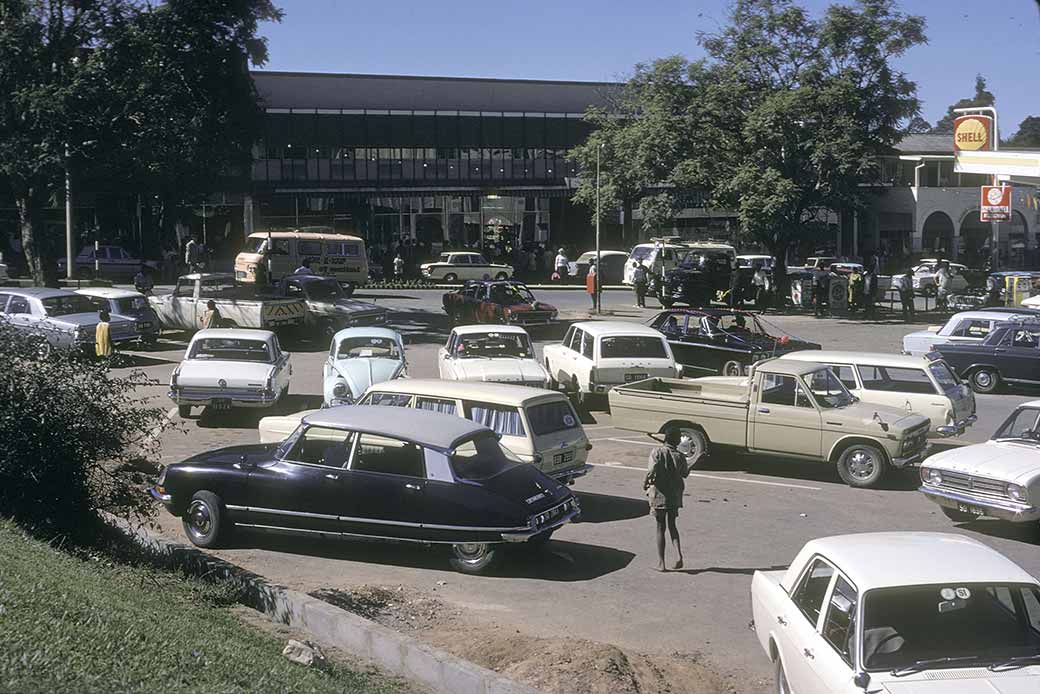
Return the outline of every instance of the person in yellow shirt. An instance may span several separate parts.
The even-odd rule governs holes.
[[[111,358],[114,354],[114,348],[110,334],[110,312],[104,308],[99,311],[99,321],[96,326],[95,341],[96,356],[100,358]]]

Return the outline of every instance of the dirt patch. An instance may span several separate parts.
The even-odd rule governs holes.
[[[732,687],[700,661],[696,653],[677,653],[667,656],[634,653],[614,646],[580,639],[538,637],[526,634],[517,629],[479,621],[457,606],[404,587],[362,586],[349,590],[323,589],[310,595],[399,631],[407,632],[429,644],[550,694],[719,694],[732,691]]]

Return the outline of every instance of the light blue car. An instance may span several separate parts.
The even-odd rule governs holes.
[[[323,381],[324,407],[353,404],[371,385],[406,376],[407,368],[403,338],[398,332],[386,328],[366,327],[342,329],[333,335],[328,357],[323,367]]]

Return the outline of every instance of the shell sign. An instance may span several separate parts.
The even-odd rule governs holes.
[[[954,122],[954,150],[981,151],[988,151],[992,148],[990,135],[992,126],[992,117],[980,115],[966,115],[957,118]]]

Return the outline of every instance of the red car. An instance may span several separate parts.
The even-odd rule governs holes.
[[[454,323],[492,323],[522,325],[548,324],[557,318],[558,312],[554,306],[537,300],[524,283],[508,280],[470,281],[460,289],[445,293],[442,300],[444,309]]]

